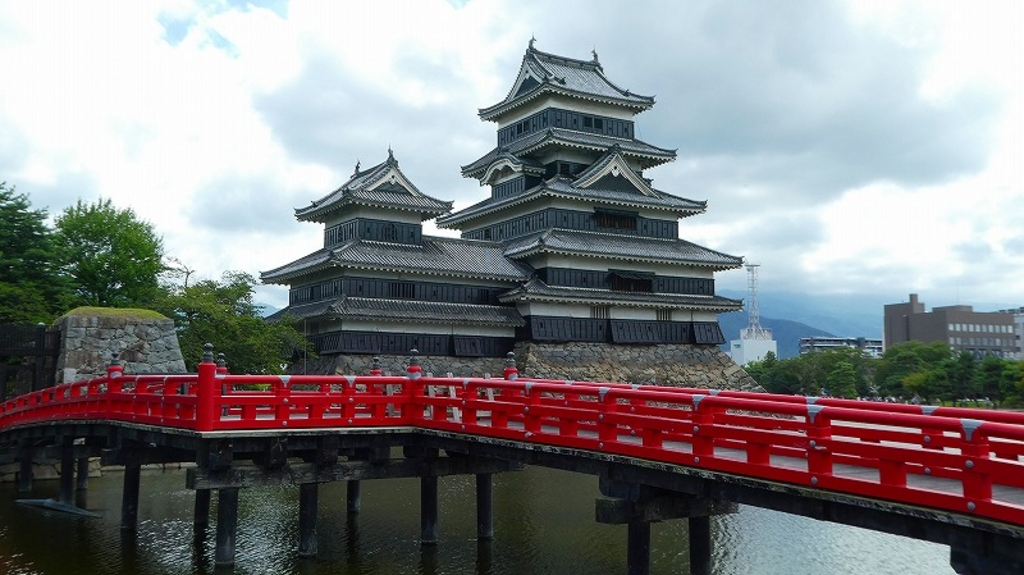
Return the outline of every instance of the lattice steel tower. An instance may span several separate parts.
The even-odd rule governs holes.
[[[770,340],[773,338],[771,330],[762,327],[760,323],[757,296],[758,269],[760,264],[746,264],[745,267],[748,272],[748,301],[747,305],[748,309],[749,324],[741,336],[744,339],[751,339]]]

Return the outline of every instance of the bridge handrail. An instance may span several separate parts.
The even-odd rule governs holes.
[[[219,371],[213,362],[203,362],[195,375],[126,375],[114,368],[104,377],[57,386],[12,398],[0,405],[0,428],[57,420],[116,420],[200,431],[286,428],[411,426],[615,454],[938,508],[1024,526],[1024,507],[992,495],[1001,487],[1024,489],[1024,419],[1017,414],[975,409],[910,406],[862,401],[595,382],[573,382],[524,378],[429,378],[414,370],[405,376],[232,375]],[[927,475],[960,483],[962,493],[938,491],[920,485],[912,478]]]

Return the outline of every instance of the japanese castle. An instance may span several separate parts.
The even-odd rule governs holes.
[[[640,345],[717,346],[725,341],[716,314],[743,309],[741,301],[715,295],[714,272],[742,267],[742,258],[714,251],[679,238],[679,219],[704,213],[707,202],[688,199],[656,189],[645,171],[676,159],[675,151],[637,140],[634,116],[653,107],[654,99],[621,88],[607,78],[595,52],[591,60],[579,60],[538,51],[531,40],[512,88],[503,100],[479,111],[480,119],[497,123],[496,147],[462,168],[462,175],[489,187],[489,196],[472,206],[452,212],[452,202],[434,198],[419,189],[391,152],[382,163],[355,171],[341,187],[295,212],[296,219],[324,225],[323,247],[291,263],[262,273],[264,283],[290,285],[289,306],[274,316],[296,318],[321,355],[407,355],[414,348],[422,355],[452,358],[499,358],[523,345],[588,342],[615,347]],[[421,225],[432,218],[441,229],[459,230],[461,238],[425,235]]]

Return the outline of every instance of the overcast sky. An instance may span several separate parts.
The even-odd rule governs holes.
[[[637,137],[656,146],[678,149],[677,161],[646,172],[658,189],[709,203],[707,214],[681,220],[681,237],[759,263],[761,290],[827,294],[876,294],[880,304],[901,301],[915,291],[930,305],[1024,306],[1024,185],[1022,93],[1024,2],[863,1],[650,2],[441,0],[340,2],[273,1],[55,2],[0,0],[0,177],[53,215],[79,199],[109,198],[155,225],[168,253],[210,279],[229,269],[257,273],[285,264],[321,246],[322,225],[295,222],[292,211],[344,183],[358,160],[365,167],[384,161],[390,146],[407,176],[425,193],[466,208],[489,193],[459,170],[494,147],[496,125],[477,118],[477,110],[501,101],[511,86],[531,36],[540,50],[587,60],[595,49],[607,75],[625,89],[658,98],[654,109],[637,116]],[[287,300],[284,287],[263,287],[258,299],[280,307]],[[718,274],[721,288],[745,289],[744,270]]]

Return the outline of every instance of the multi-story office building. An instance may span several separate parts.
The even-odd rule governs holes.
[[[1008,314],[1014,318],[1014,333],[1015,349],[1013,357],[1016,359],[1024,359],[1024,307],[1019,307],[1003,310],[999,310],[999,313]]]
[[[799,354],[802,355],[845,347],[860,349],[864,355],[872,357],[880,357],[884,350],[882,339],[873,339],[861,337],[819,337],[808,337],[800,338],[799,343]]]
[[[1008,313],[990,312],[974,312],[972,306],[962,305],[936,307],[926,313],[924,303],[918,301],[918,294],[910,294],[910,302],[884,305],[884,345],[886,349],[892,345],[912,340],[928,343],[938,341],[947,342],[954,352],[969,351],[977,356],[994,355],[1001,357],[1014,357],[1019,345],[1014,333],[1014,316]]]

